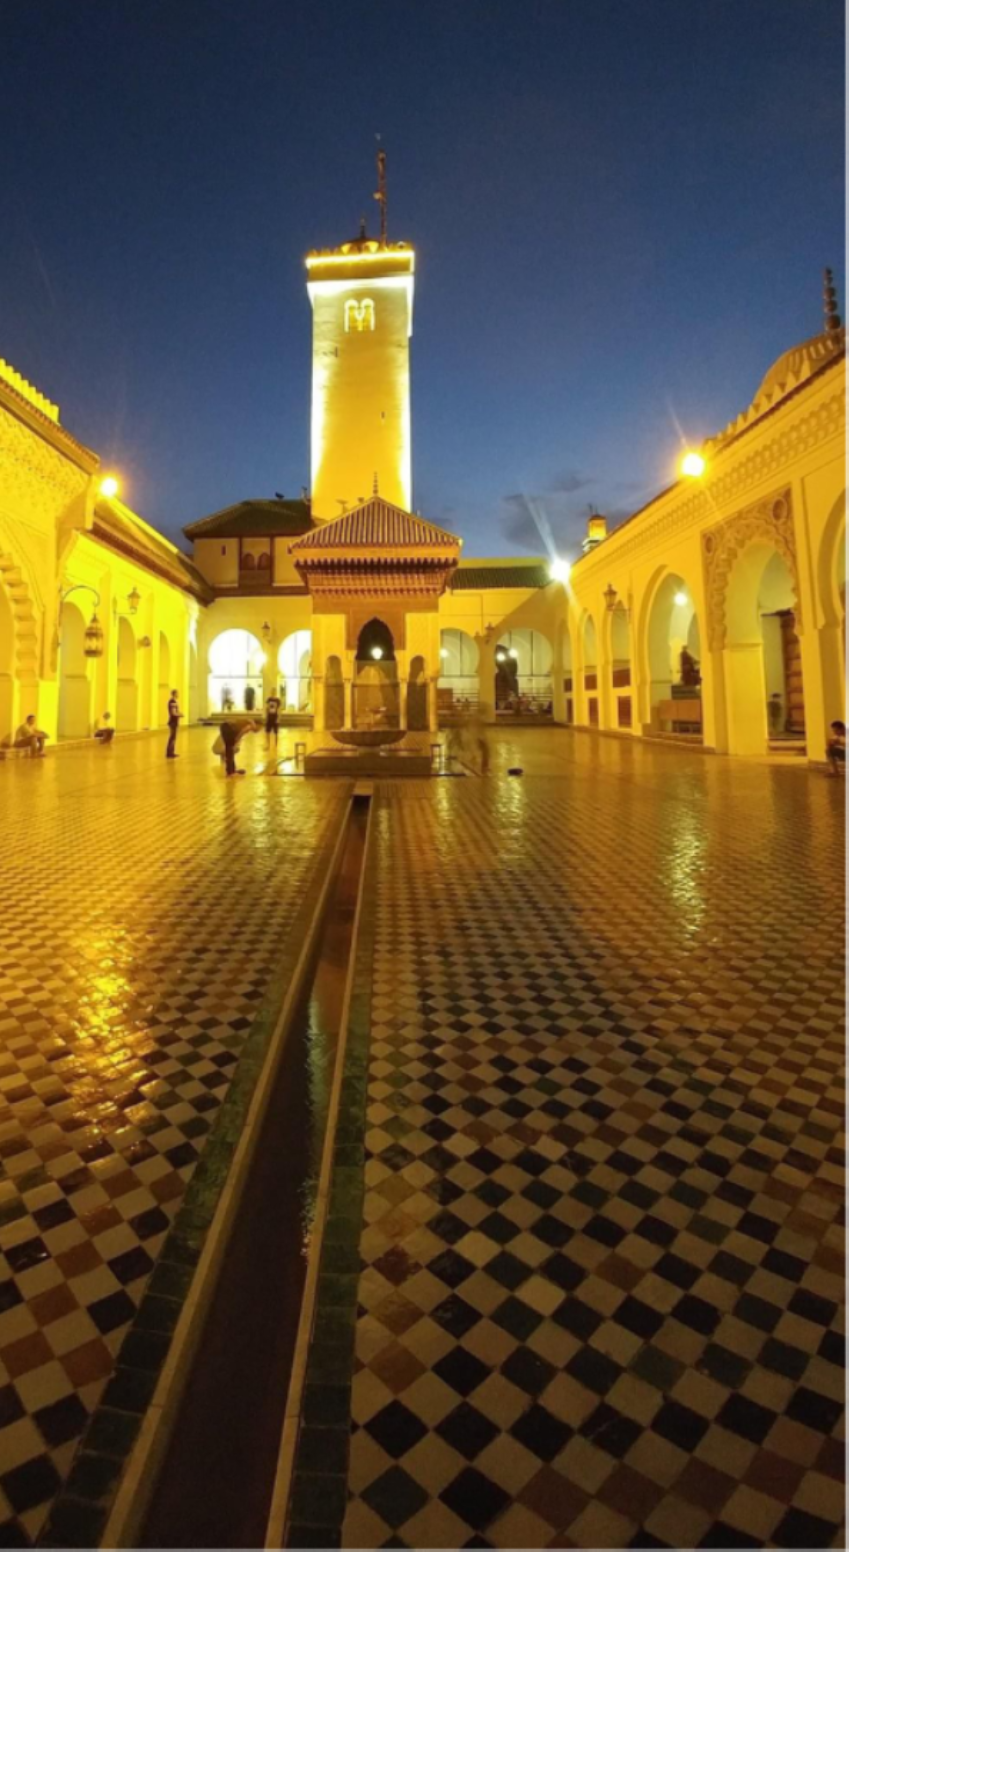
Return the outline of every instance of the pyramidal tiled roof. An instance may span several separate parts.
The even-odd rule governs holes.
[[[309,502],[299,499],[260,499],[240,502],[184,527],[184,533],[191,541],[210,538],[260,537],[301,534],[310,525],[311,515]]]
[[[465,561],[453,574],[449,584],[452,591],[499,589],[543,589],[552,583],[553,575],[548,561],[542,558],[526,558],[522,560],[479,558]]]
[[[395,551],[408,551],[429,549],[457,554],[461,545],[461,539],[424,519],[390,503],[378,495],[374,496],[341,516],[307,533],[293,546],[292,553],[296,558],[309,559],[320,553],[358,549],[385,549]]]

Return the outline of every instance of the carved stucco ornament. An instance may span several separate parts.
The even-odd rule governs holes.
[[[744,550],[754,544],[766,544],[779,554],[787,567],[792,581],[796,629],[799,629],[799,587],[791,491],[786,487],[750,504],[701,535],[702,556],[709,632],[708,646],[713,651],[727,646],[726,594],[733,568]]]

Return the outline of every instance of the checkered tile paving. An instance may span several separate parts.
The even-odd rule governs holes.
[[[0,767],[4,846],[0,901],[0,1547],[22,1547],[37,1539],[103,1388],[267,991],[315,862],[319,839],[345,790],[248,776],[228,783],[210,752],[211,734],[182,735],[180,760],[167,766],[159,735],[99,751],[73,749],[30,765]]]
[[[843,787],[816,775],[571,734],[526,735],[496,747],[486,780],[383,789],[373,832],[377,905],[362,1234],[344,1548],[825,1549],[844,1546]]]

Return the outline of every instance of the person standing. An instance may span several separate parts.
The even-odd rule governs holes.
[[[166,759],[176,759],[176,743],[181,714],[177,690],[171,691],[168,703],[168,724],[169,734],[166,752]]]
[[[224,721],[220,725],[219,735],[225,760],[226,775],[245,774],[244,770],[236,767],[235,756],[243,737],[249,732],[257,732],[259,723],[250,717],[235,717]]]
[[[275,691],[266,701],[265,712],[265,739],[266,749],[270,751],[273,737],[274,748],[277,752],[281,703],[280,699]]]

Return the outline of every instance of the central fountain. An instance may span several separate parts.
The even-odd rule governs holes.
[[[432,737],[437,728],[437,682],[440,653],[439,601],[460,558],[461,539],[379,496],[376,489],[371,498],[302,537],[292,548],[292,559],[311,596],[314,672],[318,680],[313,735],[331,739],[334,745],[315,744],[306,754],[306,775],[431,775]]]

